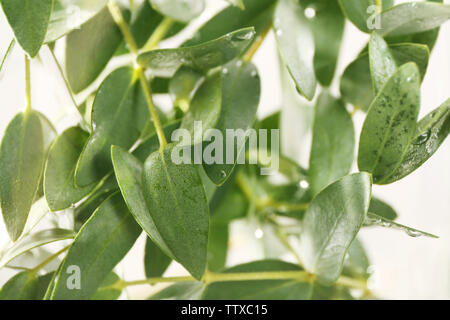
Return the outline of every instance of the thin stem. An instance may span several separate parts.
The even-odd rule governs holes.
[[[263,32],[264,33],[260,34],[252,45],[243,58],[246,61],[251,61],[253,57],[260,47],[264,41],[267,35],[271,29],[272,28],[272,24],[271,22]]]
[[[144,46],[142,50],[144,51],[148,51],[152,50],[157,47],[160,41],[164,39],[168,32],[175,22],[175,21],[170,18],[167,17],[163,19],[163,20],[158,26],[153,33]]]
[[[365,279],[363,280],[355,279],[343,276],[342,276],[336,281],[336,285],[352,288],[357,289],[366,290],[364,291],[368,290],[367,285],[367,283]]]
[[[26,112],[32,111],[31,110],[31,84],[30,65],[30,61],[27,55],[25,55],[25,73],[26,93]]]
[[[160,146],[160,150],[163,150],[167,144],[167,142],[160,119],[157,113],[155,105],[154,105],[149,84],[145,76],[144,68],[138,67],[137,71],[139,76],[140,82],[145,96],[149,111],[153,120],[153,123],[155,127],[159,142]]]
[[[279,237],[279,238],[283,244],[293,255],[297,261],[300,266],[303,267],[303,263],[300,257],[290,243],[288,237],[285,232],[281,228],[277,227],[277,233]]]
[[[31,270],[32,273],[36,273],[52,261],[56,258],[61,254],[66,251],[72,246],[70,245],[69,245],[65,247],[52,255],[45,260],[34,268],[32,269]]]
[[[114,20],[119,27],[125,39],[125,40],[129,47],[131,52],[136,56],[138,55],[138,47],[136,43],[129,27],[123,17],[122,12],[120,8],[115,0],[110,0],[108,3],[108,8]]]
[[[14,47],[15,43],[15,39],[12,39],[5,53],[1,62],[0,63],[0,71],[1,71],[9,55]]]

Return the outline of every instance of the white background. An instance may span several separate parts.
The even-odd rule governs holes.
[[[439,235],[440,239],[411,238],[398,231],[379,229],[364,229],[360,234],[376,271],[370,284],[375,293],[382,297],[396,299],[446,299],[450,298],[450,199],[449,195],[450,181],[450,145],[447,141],[429,161],[414,173],[400,181],[387,186],[374,186],[374,194],[391,204],[399,213],[399,222]],[[282,133],[288,155],[295,158],[302,164],[307,164],[310,135],[305,134],[305,117],[311,114],[311,106],[299,99],[294,103],[283,98],[280,86],[281,80],[274,38],[271,33],[254,59],[260,71],[262,79],[262,95],[259,116],[270,113],[283,105],[287,110],[283,120],[292,128]],[[43,50],[43,63],[36,60],[32,62],[32,92],[33,106],[44,113],[55,123],[60,131],[76,120],[76,115],[54,65]],[[422,102],[421,117],[450,97],[450,22],[442,27],[440,37],[432,54],[427,74],[422,87]],[[24,79],[23,56],[17,45],[0,79],[0,136],[2,136],[7,124],[17,112],[24,109]],[[233,225],[230,242],[232,250],[228,260],[229,265],[265,257],[259,241],[255,239],[251,227],[243,223]],[[337,74],[341,75],[346,65],[353,60],[368,40],[368,35],[363,34],[350,24],[347,24]],[[144,277],[142,265],[143,236],[121,266],[121,273],[128,280],[140,279]],[[10,29],[0,12],[0,57],[4,53],[12,37]],[[147,287],[136,287],[129,290],[130,297],[143,299],[151,289]],[[0,222],[0,245],[6,243],[7,235],[2,222]],[[168,275],[179,274],[183,270],[174,264],[168,271]],[[200,20],[212,14],[216,4],[224,5],[216,0]],[[0,274],[0,286],[12,274],[3,270]],[[359,132],[364,114],[359,114],[354,118]],[[338,82],[332,86],[333,93],[338,94]],[[63,48],[58,47],[57,52],[61,53]],[[171,41],[162,45],[170,46]]]

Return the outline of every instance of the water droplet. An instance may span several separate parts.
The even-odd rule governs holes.
[[[410,229],[406,229],[405,231],[408,236],[416,238],[419,237],[423,236],[423,233],[419,231]]]
[[[227,68],[223,68],[222,73],[226,75],[226,74],[230,73],[229,72]]]
[[[255,236],[257,239],[261,239],[264,235],[264,234],[263,230],[259,229],[256,229],[255,232]]]
[[[257,77],[258,75],[257,71],[253,70],[251,73],[252,78],[253,77]]]
[[[232,40],[237,41],[242,41],[251,40],[255,33],[254,31],[249,31],[251,32],[242,33],[238,33],[233,36]]]
[[[301,180],[299,183],[299,186],[304,189],[307,189],[309,187],[309,183],[305,180]]]
[[[276,30],[276,35],[278,36],[282,36],[283,35],[283,31],[281,29],[277,29],[279,30]]]
[[[316,11],[315,9],[311,7],[307,7],[304,12],[305,16],[309,19],[313,19],[316,15]]]
[[[431,134],[431,130],[428,130],[416,138],[413,142],[414,145],[421,145],[429,140]]]
[[[224,179],[227,175],[227,173],[223,170],[221,170],[221,174]]]
[[[236,65],[238,68],[242,66],[243,63],[242,60],[238,60],[236,63]]]

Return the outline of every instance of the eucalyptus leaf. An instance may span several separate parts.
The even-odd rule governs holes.
[[[97,290],[104,280],[112,270],[122,259],[131,248],[137,239],[141,231],[128,210],[120,194],[116,193],[105,201],[95,212],[78,233],[62,264],[55,286],[51,295],[51,299],[57,300],[76,299],[89,299],[93,297]],[[71,290],[71,283],[73,286],[74,276],[80,283],[80,287],[76,290]],[[80,273],[77,276],[77,269]]]
[[[68,34],[66,39],[65,56],[65,63],[67,78],[74,93],[80,92],[93,82],[99,75],[105,67],[119,46],[123,38],[122,34],[109,12],[108,8],[105,7],[97,14],[82,25],[77,29]],[[127,22],[129,19],[129,12],[125,12],[124,17]]]
[[[341,177],[349,173],[353,162],[355,143],[355,134],[352,120],[343,103],[326,92],[323,92],[319,97],[316,105],[313,129],[313,136],[309,166],[309,175],[312,195],[314,195],[321,191],[327,185]]]
[[[35,272],[31,271],[24,271],[19,273],[13,277],[1,288],[0,293],[0,300],[42,300],[44,296],[46,287],[50,281],[53,273],[41,276],[37,276]]]
[[[352,23],[362,31],[368,33],[372,31],[373,29],[372,23],[374,23],[375,14],[377,13],[376,9],[377,5],[377,0],[338,0],[343,12]],[[382,9],[385,10],[393,6],[394,0],[382,0]]]
[[[42,0],[38,1],[20,0],[1,0],[0,2],[8,22],[13,30],[16,39],[23,49],[32,57],[36,56],[44,41],[48,26],[51,12],[52,12],[53,0]]]
[[[367,111],[374,98],[374,91],[370,74],[370,65],[368,53],[364,52],[347,67],[341,79],[340,91],[343,98],[346,102],[353,104],[356,108]],[[428,62],[430,55],[428,48],[424,45],[408,43],[409,44],[393,44],[388,47],[398,67],[409,62],[415,62],[419,68],[421,79],[423,80],[428,66]],[[356,86],[359,90],[355,90]]]
[[[433,238],[439,238],[438,236],[419,230],[400,224],[373,213],[369,212],[364,222],[364,226],[368,227],[376,226],[395,229],[405,232],[409,236],[414,238],[423,236]]]
[[[312,294],[312,283],[299,282],[298,280],[293,279],[291,280],[265,280],[243,281],[237,281],[217,282],[210,285],[206,288],[203,299],[208,300],[302,300],[309,300]],[[237,273],[287,271],[301,271],[300,266],[277,260],[261,260],[240,265],[221,271],[224,273]]]
[[[374,32],[371,37],[369,43],[369,57],[370,67],[374,91],[376,95],[391,76],[396,72],[397,66],[394,58],[389,49],[387,44],[382,37],[378,34]]]
[[[361,276],[367,280],[370,276],[369,270],[370,262],[363,245],[357,237],[352,243],[348,249],[347,256],[345,260],[343,273],[352,276]]]
[[[76,178],[75,182],[77,186],[82,187],[86,186],[103,178],[106,174],[112,170],[112,166],[110,156],[110,151],[111,145],[115,145],[125,148],[131,148],[140,136],[141,132],[145,125],[149,116],[146,102],[141,87],[133,69],[128,67],[124,67],[114,71],[105,79],[100,88],[94,102],[92,114],[92,119],[94,131],[85,146],[78,161],[75,173]]]
[[[358,164],[360,171],[366,171],[373,174],[373,181],[376,183],[381,183],[397,168],[403,157],[416,131],[416,122],[420,107],[420,75],[417,66],[413,63],[407,63],[399,68],[391,77],[380,91],[370,107],[361,132],[358,157]]]
[[[62,133],[54,142],[50,149],[44,173],[44,191],[47,202],[52,211],[58,211],[66,209],[78,202],[95,188],[95,182],[85,187],[78,188],[75,184],[75,170],[78,159],[90,135],[78,127],[71,127]]]
[[[200,300],[202,296],[205,289],[205,285],[201,282],[183,282],[179,283],[176,283],[164,289],[149,297],[149,300]]]
[[[233,6],[229,6],[215,15],[202,26],[197,31],[190,40],[186,41],[182,46],[191,46],[203,43],[215,39],[238,29],[249,27],[255,27],[256,37],[266,30],[271,24],[274,8],[275,0],[241,0],[246,9],[242,11],[240,8]]]
[[[142,177],[142,189],[147,207],[163,240],[176,258],[195,278],[200,279],[205,271],[207,255],[207,248],[209,225],[209,210],[203,185],[196,167],[191,164],[175,164],[172,159],[173,145],[169,145],[164,150],[151,154],[145,162]]]
[[[0,149],[0,200],[2,212],[6,227],[12,241],[18,240],[25,226],[29,212],[37,194],[44,163],[45,152],[43,130],[39,114],[34,111],[29,111],[17,114],[9,124],[5,132]]]
[[[436,28],[450,19],[450,5],[441,4],[429,1],[423,2],[416,2],[402,3],[380,13],[380,29],[377,30],[380,34],[393,36],[397,36],[417,33],[427,31]]]
[[[172,258],[168,257],[158,246],[154,244],[151,238],[147,238],[146,241],[144,259],[144,265],[145,273],[147,278],[157,277],[161,277],[167,269],[172,261]]]
[[[260,78],[257,69],[252,63],[239,60],[228,63],[222,68],[222,99],[219,119],[214,128],[218,130],[222,133],[223,143],[221,147],[217,141],[213,141],[213,146],[216,147],[216,153],[222,151],[223,158],[213,162],[212,164],[204,163],[203,165],[208,176],[217,185],[222,185],[229,177],[240,157],[246,155],[242,154],[248,135],[248,131],[252,126],[256,117],[256,112],[259,104],[261,87]],[[235,130],[233,135],[226,134],[230,130]],[[241,136],[236,139],[235,135]]]
[[[142,66],[151,69],[154,75],[164,77],[172,77],[181,66],[186,66],[195,70],[203,72],[218,66],[223,65],[237,57],[243,54],[253,40],[255,35],[254,28],[245,28],[227,34],[217,39],[213,40],[197,45],[190,47],[184,47],[173,49],[165,49],[153,50],[139,54],[138,63]]]
[[[69,239],[73,239],[75,237],[75,233],[70,230],[56,228],[52,229],[42,230],[37,232],[20,239],[4,252],[2,254],[0,258],[0,269],[7,264],[12,260],[22,254],[32,249],[51,243],[58,241]]]
[[[184,22],[188,22],[201,14],[204,9],[205,5],[204,0],[147,0],[151,3],[152,7],[163,15],[171,18],[177,21]]]
[[[54,0],[53,10],[51,14],[47,32],[45,39],[45,43],[50,43],[66,35],[71,31],[80,27],[85,22],[90,19],[107,5],[108,0]]]
[[[371,192],[371,179],[369,173],[359,173],[346,176],[328,186],[315,197],[306,212],[302,224],[302,231],[300,235],[300,252],[304,266],[310,272],[317,275],[317,279],[321,284],[328,285],[336,281],[342,271],[345,255],[364,221],[369,207]]]
[[[202,74],[189,68],[181,67],[170,80],[169,87],[169,92],[171,96],[175,106],[179,106],[185,113],[189,109],[191,101],[194,96],[196,92],[205,80],[205,76]]]
[[[450,98],[438,108],[431,112],[417,123],[417,130],[410,143],[410,144],[399,165],[390,176],[383,180],[383,185],[397,181],[413,172],[429,159],[434,154],[450,133]]]
[[[314,55],[315,51],[314,37],[307,20],[300,6],[292,0],[280,0],[275,11],[274,22],[274,26],[277,42],[282,59],[295,83],[299,93],[309,100],[313,99],[316,89],[317,82],[313,66]]]
[[[224,223],[211,218],[210,225],[208,244],[208,251],[207,260],[208,270],[213,271],[218,271],[224,268],[226,263],[228,248],[229,235],[229,231],[228,224]]]
[[[372,197],[369,208],[369,212],[370,212],[389,220],[395,220],[398,216],[396,212],[390,205],[379,199],[374,197]]]
[[[120,278],[116,273],[112,272],[104,279],[104,280],[101,285],[97,290],[97,291],[91,299],[92,300],[117,300],[120,296],[122,292],[120,289],[110,287],[113,285],[118,281],[120,280]]]

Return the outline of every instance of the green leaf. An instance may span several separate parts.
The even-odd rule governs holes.
[[[228,224],[223,222],[219,220],[211,219],[210,224],[209,236],[208,243],[208,250],[207,263],[209,271],[218,271],[224,268],[226,263],[227,253],[228,250],[229,232]]]
[[[401,179],[413,172],[429,159],[434,154],[450,133],[450,99],[419,121],[416,132],[412,139],[406,152],[403,156],[401,163],[399,165],[390,176],[383,181],[383,184],[391,183]]]
[[[381,200],[374,197],[373,196],[370,203],[369,212],[370,212],[387,219],[391,220],[395,220],[398,216],[395,210],[389,205]]]
[[[201,282],[184,282],[180,283],[176,283],[164,289],[149,297],[149,300],[200,300],[202,296],[205,289],[205,285]]]
[[[138,63],[142,66],[151,69],[154,75],[164,77],[172,77],[179,68],[184,65],[197,71],[203,72],[226,63],[243,54],[253,40],[255,35],[254,28],[246,28],[235,31],[216,39],[197,45],[189,47],[184,47],[172,49],[162,49],[145,52],[140,54],[138,58]]]
[[[380,29],[376,31],[384,35],[397,36],[417,33],[427,31],[436,28],[450,19],[450,5],[446,5],[429,1],[423,2],[416,2],[402,3],[382,12],[380,15]]]
[[[51,295],[51,299],[58,300],[76,299],[77,300],[92,298],[101,284],[111,271],[122,259],[131,248],[137,239],[141,231],[128,210],[120,194],[117,193],[104,201],[78,233],[62,264],[55,286]],[[80,272],[79,276],[80,285],[80,289],[71,291],[67,284],[72,284],[73,279],[78,275],[72,270],[71,266],[77,266]]]
[[[228,179],[236,164],[245,145],[247,137],[246,131],[253,126],[256,116],[256,112],[259,104],[261,87],[260,78],[257,69],[252,63],[239,60],[228,63],[222,68],[222,99],[219,119],[214,128],[218,130],[222,133],[223,141],[223,145],[217,147],[222,149],[223,158],[222,163],[215,163],[209,164],[205,162],[203,165],[208,176],[217,185],[221,185]],[[232,129],[235,134],[245,133],[245,139],[241,139],[229,136],[227,137],[226,131]],[[227,150],[227,146],[233,146],[233,154],[228,154]],[[234,159],[233,163],[227,160]]]
[[[0,269],[7,264],[12,260],[22,254],[32,249],[51,243],[62,240],[71,239],[75,237],[75,233],[70,230],[56,228],[52,229],[42,230],[37,232],[20,239],[4,252],[2,254],[0,258]]]
[[[0,291],[0,300],[42,300],[45,293],[45,289],[50,282],[53,273],[48,274],[41,276],[37,276],[34,272],[30,271],[24,271],[19,273],[12,278],[4,285]]]
[[[157,277],[161,277],[167,269],[172,261],[172,258],[168,257],[158,246],[154,244],[151,238],[147,238],[146,241],[144,259],[144,263],[145,273],[147,278]]]
[[[194,35],[191,39],[184,43],[184,46],[191,46],[215,39],[235,30],[248,27],[255,27],[256,36],[259,35],[271,25],[272,18],[275,0],[242,0],[246,10],[242,10],[239,8],[234,6],[230,6],[219,12],[204,24]]]
[[[171,18],[177,21],[184,22],[188,22],[193,19],[200,15],[203,11],[205,6],[204,0],[149,0],[152,7],[163,15]]]
[[[236,300],[309,300],[312,294],[312,284],[300,282],[293,279],[291,280],[265,280],[243,281],[231,281],[214,283],[208,286],[204,295],[204,300],[227,300],[231,299]],[[277,260],[261,260],[240,265],[224,270],[223,273],[237,273],[260,272],[291,271],[301,271],[300,267],[296,265]]]
[[[274,26],[277,42],[281,57],[296,85],[296,87],[300,94],[304,96],[309,100],[313,98],[315,93],[317,84],[313,62],[315,49],[314,38],[307,20],[302,11],[300,5],[290,0],[280,0],[275,11]]]
[[[375,183],[382,183],[398,166],[401,162],[404,154],[409,146],[409,144],[416,131],[416,123],[418,114],[420,107],[420,75],[417,66],[413,63],[409,63],[400,67],[388,81],[376,97],[369,110],[362,129],[360,140],[358,158],[358,164],[360,171],[366,171],[373,174],[373,179]]]
[[[169,145],[163,151],[152,153],[145,162],[142,178],[142,187],[147,207],[163,240],[176,258],[195,278],[200,279],[205,271],[207,255],[207,248],[209,225],[209,210],[205,193],[201,179],[195,166],[191,164],[175,164],[172,160],[171,156],[174,145]]]
[[[222,187],[218,188],[210,202],[210,206],[211,218],[214,223],[228,224],[233,220],[245,217],[248,211],[249,204],[248,200],[237,185],[234,179],[230,178]]]
[[[175,106],[179,106],[185,113],[189,109],[190,103],[196,92],[205,80],[205,76],[202,74],[189,68],[181,67],[170,80],[169,87],[169,92],[171,96]]]
[[[38,113],[33,111],[23,113],[19,113],[15,117],[9,124],[5,132],[0,149],[0,191],[1,207],[6,227],[10,236],[13,241],[17,240],[23,231],[29,212],[37,194],[40,180],[43,169],[45,153],[44,148],[44,139],[41,119]]]
[[[362,31],[368,33],[373,30],[369,30],[369,22],[373,22],[373,18],[376,12],[376,11],[370,9],[375,8],[378,0],[339,0],[339,3],[344,13],[351,22]],[[390,8],[394,2],[393,0],[382,0],[382,6],[383,10]]]
[[[197,91],[193,98],[189,109],[182,121],[181,128],[189,131],[192,141],[185,142],[181,141],[181,145],[194,145],[202,142],[204,134],[207,130],[214,128],[220,117],[222,105],[222,75],[220,70],[209,75]],[[201,135],[196,134],[195,122],[199,121],[201,121],[202,130]]]
[[[240,8],[242,10],[246,10],[245,5],[243,1],[244,0],[226,0],[230,3],[235,6]]]
[[[91,299],[92,300],[117,300],[120,296],[122,292],[120,289],[110,287],[113,285],[118,281],[120,280],[119,276],[113,272],[112,272],[108,274],[108,275],[104,280],[101,285],[98,289],[97,291]]]
[[[311,190],[313,195],[317,194],[326,186],[339,178],[348,174],[351,168],[353,162],[355,143],[355,134],[352,120],[343,102],[335,98],[325,91],[319,97],[316,105],[313,129],[313,136],[311,152],[309,163],[309,175],[311,186]]]
[[[53,8],[48,27],[47,33],[45,39],[45,43],[50,43],[62,37],[71,31],[80,27],[85,22],[90,19],[107,5],[108,0],[54,0]]]
[[[394,58],[389,49],[387,44],[382,37],[378,34],[374,32],[371,37],[369,43],[369,60],[373,86],[375,94],[377,94],[387,81],[395,72],[397,70],[397,66]]]
[[[304,267],[310,272],[317,275],[317,280],[324,285],[330,284],[337,280],[341,272],[347,250],[364,222],[369,206],[371,194],[371,183],[370,175],[366,173],[359,173],[346,176],[330,185],[315,197],[305,214],[302,225],[302,231],[300,235],[300,251]]]
[[[378,226],[388,228],[396,229],[405,232],[409,236],[414,238],[423,236],[433,238],[439,238],[438,236],[419,230],[400,224],[370,212],[369,212],[364,222],[364,226]]]
[[[341,45],[345,23],[345,19],[337,1],[321,0],[309,0],[305,1],[300,1],[302,8],[309,8],[313,9],[315,13],[314,17],[309,18],[310,26],[314,36],[315,48],[314,63],[315,73],[318,81],[325,86],[329,86],[333,80]]]
[[[80,28],[73,31],[66,37],[65,62],[67,78],[74,93],[80,92],[93,82],[103,70],[119,46],[123,38],[122,34],[109,12],[108,8],[105,7],[93,17],[83,24]],[[125,20],[129,20],[129,14],[127,11],[125,15]]]
[[[51,147],[49,153],[44,173],[44,191],[47,202],[52,211],[58,211],[66,209],[78,202],[92,191],[95,187],[96,183],[91,184],[85,187],[78,188],[75,184],[74,175],[78,159],[88,139],[89,135],[79,127],[71,127],[62,133],[55,141]]]
[[[38,1],[22,0],[1,0],[0,2],[6,17],[16,37],[17,41],[26,52],[32,57],[36,56],[44,41],[48,26],[53,4],[53,0],[42,0]]]
[[[135,76],[133,69],[128,67],[124,67],[116,70],[108,76],[102,84],[98,92],[94,102],[92,114],[92,119],[94,131],[86,144],[77,164],[76,171],[76,185],[80,187],[86,186],[103,178],[106,174],[112,170],[112,166],[110,156],[110,151],[111,145],[115,145],[125,148],[131,148],[138,138],[148,119],[148,109],[140,85]]]
[[[346,102],[351,103],[360,110],[367,111],[374,98],[374,91],[370,74],[370,70],[369,57],[367,52],[363,52],[360,56],[347,67],[342,77],[340,90],[342,96]],[[389,46],[390,51],[394,58],[398,67],[408,62],[415,62],[419,68],[422,81],[427,69],[430,53],[427,47],[423,45],[410,43],[412,44],[394,44]]]

